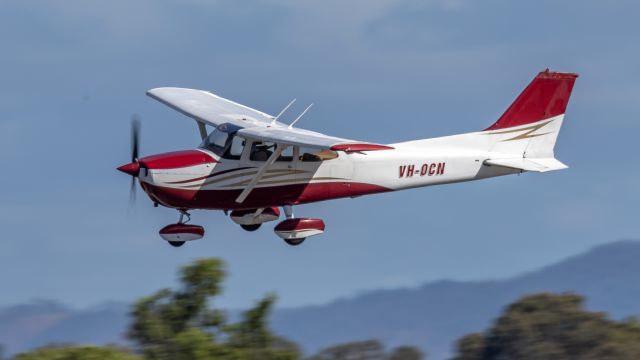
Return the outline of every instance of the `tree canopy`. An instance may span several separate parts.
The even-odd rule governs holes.
[[[14,357],[15,360],[141,360],[141,358],[131,354],[126,351],[115,348],[105,347],[83,346],[61,346],[57,347],[48,347],[42,348],[26,353],[20,354]]]
[[[367,340],[363,341],[356,341],[332,346],[322,350],[317,354],[306,360],[420,360],[424,359],[423,355],[419,350],[414,347],[408,346],[402,346],[395,348],[389,353],[386,352],[383,344],[376,340]]]
[[[139,300],[133,307],[132,314],[133,322],[127,336],[137,345],[137,349],[145,358],[155,360],[170,359],[174,360],[239,359],[297,359],[299,355],[297,347],[273,334],[267,325],[267,319],[276,297],[269,296],[258,302],[255,307],[245,312],[240,322],[228,325],[223,312],[209,307],[213,298],[220,294],[222,282],[225,276],[224,265],[220,259],[202,259],[182,268],[180,272],[181,288],[177,290],[163,289],[150,296]]]
[[[573,294],[554,294],[544,293],[525,297],[507,307],[504,312],[486,332],[470,334],[458,340],[456,360],[482,360],[497,359],[546,360],[561,359],[565,360],[578,359],[584,360],[607,359],[640,359],[640,323],[633,319],[621,321],[611,320],[603,313],[584,310],[584,300],[581,296]]]

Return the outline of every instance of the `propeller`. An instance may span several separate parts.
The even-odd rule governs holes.
[[[131,121],[131,163],[138,164],[139,151],[140,137],[140,130],[141,126],[140,117],[138,114],[133,114]],[[136,203],[137,189],[136,182],[137,176],[132,176],[130,185],[129,200],[130,206],[132,206]],[[138,172],[139,170],[139,164],[138,167]]]
[[[134,204],[136,197],[136,178],[138,177],[140,169],[140,163],[138,162],[140,137],[140,115],[134,114],[131,119],[131,162],[117,168],[119,170],[132,176],[130,188],[130,205]]]
[[[138,158],[139,148],[140,121],[140,116],[137,114],[133,114],[131,121],[131,151],[132,149],[131,160],[133,162],[137,162]]]

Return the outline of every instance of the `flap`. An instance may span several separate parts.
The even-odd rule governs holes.
[[[356,152],[394,149],[388,146],[356,141],[342,138],[334,137],[311,131],[297,128],[291,128],[280,126],[274,126],[272,127],[263,127],[245,128],[238,131],[237,135],[255,140],[295,146],[301,146],[324,149],[330,149],[335,151]]]
[[[279,127],[255,127],[253,128],[245,128],[238,131],[237,135],[247,138],[267,142],[271,142],[296,146],[304,146],[325,149],[329,149],[336,144],[347,143],[351,143],[354,141],[330,136],[315,132],[297,128]]]

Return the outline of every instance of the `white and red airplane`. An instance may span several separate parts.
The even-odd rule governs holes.
[[[134,121],[132,162],[117,169],[138,178],[141,186],[155,204],[177,209],[181,220],[160,230],[160,235],[173,246],[181,246],[186,242],[204,237],[204,227],[187,223],[191,209],[223,210],[245,230],[254,231],[263,223],[280,219],[279,207],[284,208],[285,218],[273,230],[290,245],[299,245],[305,238],[323,233],[325,226],[321,219],[293,217],[292,205],[434,185],[476,180],[528,171],[543,172],[567,168],[554,157],[554,147],[577,74],[546,71],[539,73],[498,120],[483,131],[383,145],[334,137],[294,127],[304,112],[288,126],[278,120],[291,103],[275,117],[201,90],[178,88],[157,88],[146,92],[149,96],[196,120],[202,141],[198,149],[166,153],[138,158],[138,125]],[[207,125],[213,127],[213,131],[207,132]]]

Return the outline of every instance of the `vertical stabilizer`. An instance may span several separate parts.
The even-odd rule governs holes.
[[[539,73],[498,120],[492,125],[484,130],[495,130],[508,128],[537,122],[564,114],[576,79],[579,75],[572,73],[551,72],[548,69]]]
[[[546,70],[539,73],[517,98],[499,119],[482,133],[491,139],[489,151],[522,158],[538,158],[553,159],[556,140],[564,120],[564,116],[577,75],[572,73],[553,72]]]

